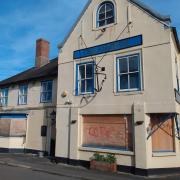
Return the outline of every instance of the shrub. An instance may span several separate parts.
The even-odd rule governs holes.
[[[96,153],[92,156],[94,157],[89,158],[92,160],[104,162],[110,163],[111,164],[116,163],[116,159],[115,155],[111,154],[107,154],[105,157],[105,155],[101,155],[98,153]]]

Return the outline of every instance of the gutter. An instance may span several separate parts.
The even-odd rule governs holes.
[[[171,27],[171,29],[173,33],[177,47],[177,48],[180,54],[180,44],[178,34],[177,32],[176,27]]]

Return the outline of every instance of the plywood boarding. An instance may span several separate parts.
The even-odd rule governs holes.
[[[0,119],[0,136],[3,136],[8,137],[9,135],[10,129],[11,119]]]
[[[169,115],[157,114],[153,114],[155,115],[151,115],[151,127],[154,132],[152,135],[152,148],[153,152],[171,152],[175,150],[174,137],[174,122],[173,118],[169,117],[167,116]]]
[[[6,119],[0,119],[0,136],[7,137],[19,137],[26,136],[26,119],[8,119],[4,118]]]
[[[118,149],[131,150],[133,149],[132,132],[132,119],[130,115],[84,115],[83,118],[83,146],[89,146],[105,148],[114,148]]]
[[[26,130],[27,126],[26,123],[26,119],[12,119],[11,122],[10,134],[11,138],[13,136],[17,137],[20,136],[26,136]]]

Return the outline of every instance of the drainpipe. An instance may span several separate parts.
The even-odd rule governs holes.
[[[66,104],[68,108],[69,106],[69,110],[68,125],[68,143],[67,158],[67,164],[70,164],[70,158],[71,144],[71,119],[72,105],[73,104],[71,100],[70,101],[69,97],[66,96],[68,96],[68,92],[66,91],[65,91],[61,94],[62,98],[63,98],[67,97],[67,101],[65,101],[65,106]]]
[[[67,164],[70,164],[70,158],[71,144],[71,114],[72,110],[70,105],[69,109],[69,113],[68,124],[68,155],[67,153],[68,157],[67,155],[68,160],[67,158]]]

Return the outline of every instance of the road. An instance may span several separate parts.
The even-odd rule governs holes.
[[[80,179],[69,177],[53,175],[45,173],[44,173],[33,171],[29,169],[13,167],[8,166],[0,165],[0,180],[32,180],[80,180]]]
[[[56,175],[43,172],[35,171],[31,169],[18,167],[14,167],[6,165],[0,165],[0,180],[40,180],[89,180],[87,179],[91,180],[91,177],[90,179],[87,177],[78,178],[76,177],[72,177],[71,173],[66,175]],[[180,180],[180,176],[169,177],[153,178],[149,178],[141,177],[130,175],[120,175],[117,177],[110,177],[102,178],[102,176],[98,176],[97,174],[97,176],[92,178],[92,180],[101,180],[105,179],[112,180],[150,180]]]

